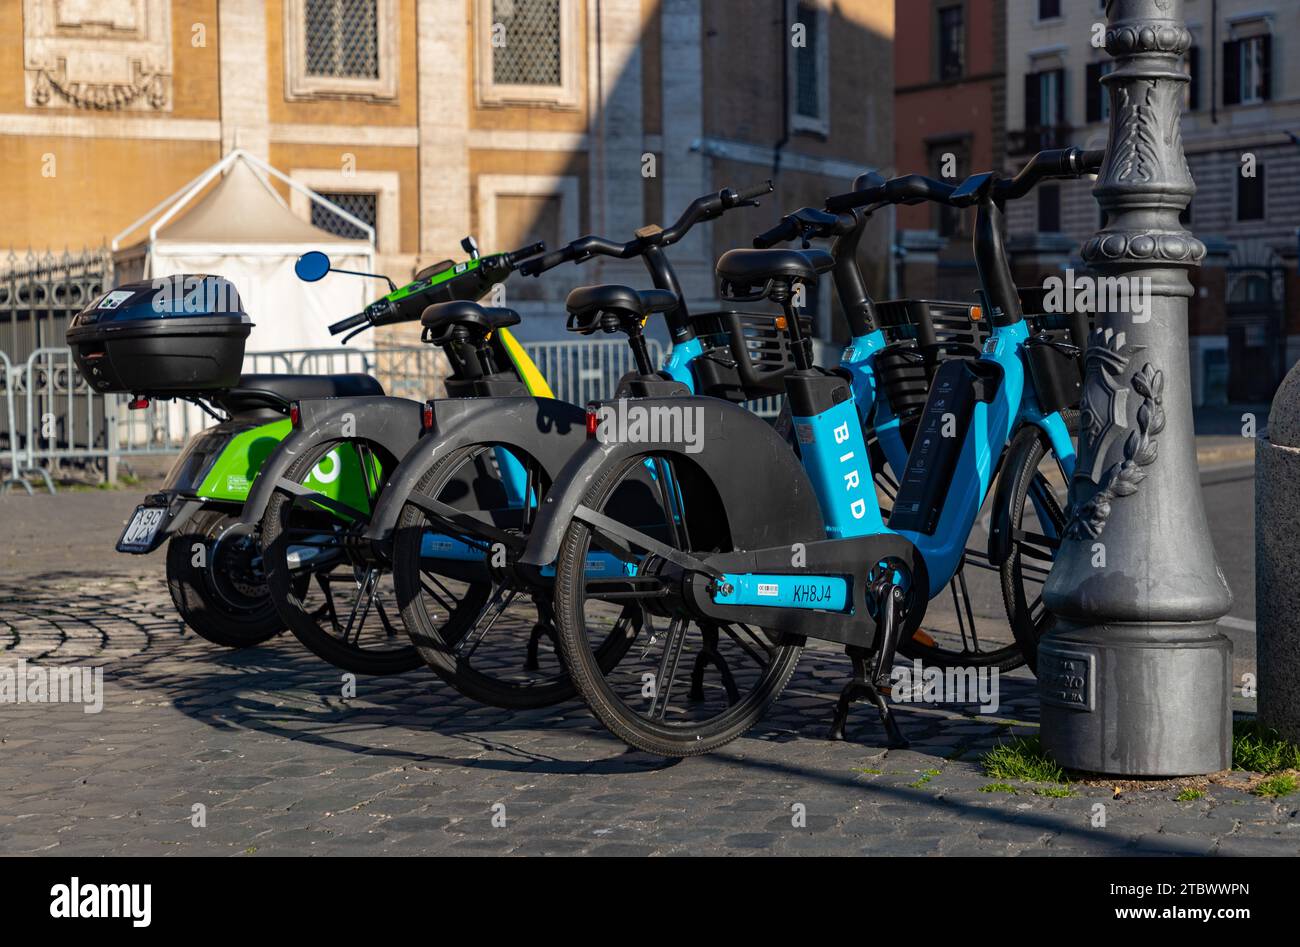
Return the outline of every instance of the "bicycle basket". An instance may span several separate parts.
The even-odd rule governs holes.
[[[1078,312],[1046,312],[1046,290],[1040,287],[1021,287],[1019,292],[1030,336],[1024,347],[1025,360],[1041,409],[1047,413],[1077,407],[1080,401],[1084,367],[1083,359],[1086,340],[1095,323],[1095,314]]]
[[[874,367],[879,390],[887,400],[895,416],[905,420],[920,414],[927,400],[931,382],[939,366],[950,358],[976,358],[988,331],[978,308],[964,303],[916,299],[901,299],[876,304],[876,321],[888,344],[876,356]]]
[[[702,393],[736,402],[751,400],[784,393],[783,378],[795,367],[788,332],[783,326],[785,317],[778,314],[731,311],[719,311],[692,316],[691,321],[704,347],[704,352],[696,361],[695,368]],[[800,315],[800,324],[805,337],[811,336],[812,318]]]

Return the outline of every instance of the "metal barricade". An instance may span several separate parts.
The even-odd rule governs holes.
[[[0,417],[7,425],[0,442],[0,457],[8,457],[8,475],[0,489],[19,483],[30,493],[29,477],[40,477],[53,492],[54,479],[75,471],[115,480],[118,463],[131,457],[169,454],[180,450],[191,437],[213,420],[192,403],[154,399],[144,408],[128,409],[129,396],[97,394],[81,377],[69,347],[42,347],[31,352],[23,363],[15,365],[6,353],[0,352],[5,408]],[[436,347],[424,345],[352,349],[312,349],[246,353],[245,373],[321,374],[364,373],[377,377],[389,395],[419,400],[445,395],[443,382],[449,370],[446,356]],[[580,405],[611,395],[621,377],[635,368],[631,351],[622,340],[560,340],[522,344],[551,387],[556,398]],[[761,416],[774,417],[782,402],[778,396],[746,405]],[[647,339],[651,357],[656,363],[662,361],[663,344]]]
[[[606,397],[613,393],[620,378],[636,368],[632,353],[626,342],[619,340],[561,340],[557,341],[525,343],[523,347],[548,382],[556,398],[581,405],[593,400]],[[661,364],[663,349],[659,340],[647,339],[650,358],[653,364]]]
[[[21,486],[29,496],[33,491],[31,486],[23,475],[23,462],[20,450],[20,440],[17,415],[15,403],[15,388],[17,372],[7,354],[0,350],[0,370],[3,374],[3,389],[5,405],[5,434],[8,442],[9,472],[0,483],[0,494],[6,493],[13,484]]]

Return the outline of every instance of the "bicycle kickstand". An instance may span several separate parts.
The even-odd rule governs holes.
[[[703,682],[706,669],[710,663],[718,668],[723,684],[728,696],[728,705],[734,705],[739,701],[740,697],[733,675],[724,657],[718,649],[719,637],[718,628],[714,625],[706,625],[702,627],[703,648],[697,655],[692,669],[689,699],[693,701],[700,701],[704,700]]]
[[[539,670],[539,644],[543,637],[550,639],[553,648],[556,648],[558,655],[558,645],[555,638],[553,614],[549,606],[538,600],[539,620],[532,628],[527,647],[524,669],[530,671]]]
[[[892,582],[884,584],[884,594],[879,597],[881,607],[875,660],[869,674],[867,664],[871,651],[851,645],[845,649],[853,664],[853,677],[843,689],[837,704],[830,734],[832,740],[845,740],[845,728],[852,703],[858,700],[868,700],[876,707],[887,735],[889,749],[902,749],[910,746],[899,727],[885,698],[890,691],[889,671],[892,665],[902,624],[900,613],[902,602],[902,590]]]

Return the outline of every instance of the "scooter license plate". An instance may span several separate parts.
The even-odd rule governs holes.
[[[146,552],[150,550],[154,538],[166,519],[168,511],[166,507],[140,505],[136,509],[131,519],[122,534],[117,544],[118,551],[128,552],[137,551]]]

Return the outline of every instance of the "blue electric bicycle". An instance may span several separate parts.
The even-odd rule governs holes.
[[[601,721],[629,745],[664,756],[695,755],[728,743],[758,721],[786,687],[807,637],[846,646],[855,674],[841,695],[832,732],[840,735],[852,701],[869,698],[879,711],[892,745],[906,745],[885,701],[895,651],[919,627],[929,600],[942,591],[965,560],[968,537],[1009,446],[1033,437],[1051,454],[1065,483],[1074,469],[1074,446],[1060,410],[1077,398],[1083,328],[1076,322],[1067,327],[1075,344],[1030,331],[1010,271],[1001,235],[1002,206],[1047,177],[1072,177],[1096,171],[1102,154],[1070,149],[1038,154],[1013,180],[978,174],[955,188],[913,175],[830,199],[828,212],[879,207],[892,200],[937,200],[978,210],[973,242],[990,332],[977,357],[947,359],[936,370],[887,521],[876,500],[855,388],[862,376],[816,369],[792,303],[801,284],[813,284],[828,267],[818,251],[738,250],[724,254],[716,267],[726,295],[737,300],[769,300],[781,306],[796,368],[785,379],[799,449],[798,457],[766,423],[731,405],[701,398],[645,398],[631,406],[650,413],[691,411],[704,434],[699,451],[665,436],[590,441],[567,466],[538,513],[518,568],[540,572],[553,567],[556,632],[571,680]],[[644,648],[610,669],[596,660],[597,648],[620,628],[629,604],[635,606],[648,633]],[[990,558],[1025,556],[1018,544],[1041,545],[1049,562],[1061,525],[1033,535],[1004,521],[992,529]],[[629,482],[655,470],[655,503],[626,503]],[[612,556],[622,565],[617,575],[588,567],[593,550]],[[710,666],[718,668],[719,685],[697,688],[694,678]],[[692,687],[682,700],[676,679],[686,663],[692,666]]]
[[[512,566],[524,548],[537,511],[564,464],[587,441],[586,415],[580,408],[542,398],[489,404],[434,402],[430,406],[428,434],[401,464],[373,519],[372,539],[391,542],[394,580],[408,633],[426,662],[455,688],[479,701],[511,708],[541,706],[573,696],[557,653],[539,645],[554,638],[549,570],[533,581],[516,573]],[[696,392],[735,403],[783,393],[783,378],[794,366],[782,328],[784,318],[771,313],[691,312],[680,296],[677,278],[664,252],[696,223],[744,202],[725,191],[699,199],[670,228],[647,227],[626,244],[588,236],[530,262],[522,271],[536,275],[568,261],[581,262],[595,255],[644,259],[655,289],[644,293],[616,285],[575,291],[569,298],[569,329],[584,336],[599,332],[627,334],[638,367],[617,386],[623,398],[684,396]],[[889,463],[900,471],[907,458],[907,438],[928,384],[925,367],[902,363],[890,376],[902,404],[911,405],[900,418],[875,394],[872,366],[890,341],[872,329],[873,309],[856,256],[868,215],[857,212],[837,215],[804,208],[762,238],[773,242],[793,238],[833,240],[830,254],[820,253],[820,264],[831,268],[845,317],[860,343],[846,362],[865,379],[859,405],[874,426],[867,434],[882,491],[890,489]],[[464,471],[485,462],[496,463],[508,488],[501,507],[487,512],[453,508],[455,483],[467,481]],[[640,608],[619,609],[618,628],[598,648],[603,667],[624,655],[643,625]],[[642,328],[650,313],[662,309],[673,343],[661,370],[652,369]],[[632,510],[658,489],[655,470],[649,465],[630,479],[624,500]],[[454,595],[451,580],[477,585],[476,610],[447,606]],[[589,556],[588,569],[615,576],[623,567],[619,559],[595,549]],[[856,186],[884,183],[877,175],[863,175]]]

